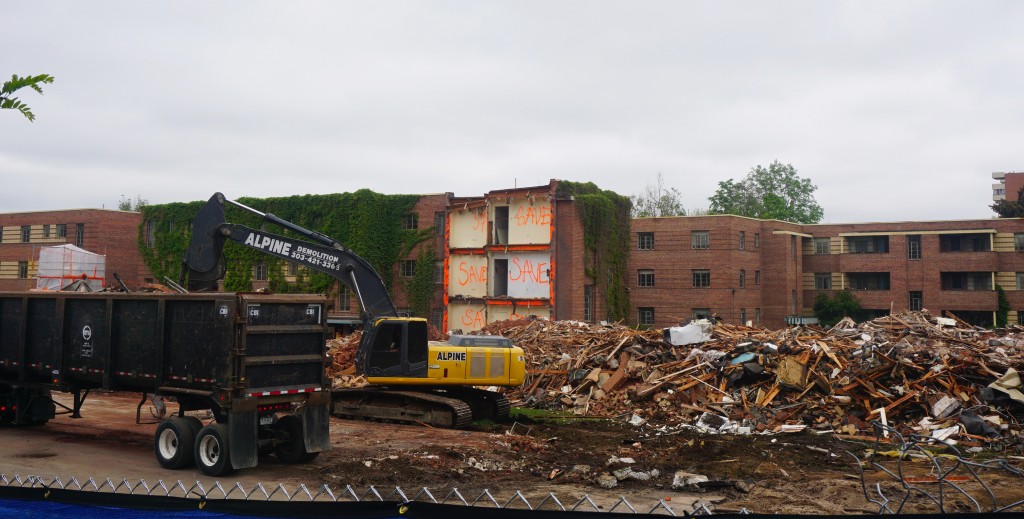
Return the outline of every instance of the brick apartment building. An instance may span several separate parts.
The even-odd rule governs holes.
[[[40,248],[65,244],[72,244],[88,251],[106,256],[104,287],[116,283],[112,274],[117,273],[132,288],[151,280],[151,275],[143,263],[137,247],[138,228],[142,217],[136,212],[100,209],[77,209],[72,210],[44,211],[0,214],[0,291],[21,291],[35,288],[35,278]]]
[[[840,290],[851,290],[867,312],[885,316],[892,310],[925,308],[937,315],[946,310],[974,323],[991,325],[997,305],[996,284],[1005,290],[1012,308],[1009,317],[1012,323],[1024,318],[1024,219],[1009,219],[806,225],[725,215],[634,219],[631,226],[636,243],[630,266],[633,282],[630,297],[637,323],[661,327],[712,314],[729,322],[748,322],[775,328],[814,315],[811,308],[818,293],[833,295]]]
[[[448,226],[444,273],[445,329],[478,330],[490,322],[534,316],[550,319],[592,319],[602,311],[592,285],[584,284],[583,228],[571,197],[558,195],[559,181],[553,180],[547,185],[490,191],[481,197],[453,198],[448,207]]]

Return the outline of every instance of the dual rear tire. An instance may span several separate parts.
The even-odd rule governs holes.
[[[195,465],[206,475],[215,477],[227,474],[232,471],[230,460],[227,427],[222,424],[214,424],[203,426],[199,420],[193,417],[174,416],[160,424],[156,430],[154,446],[156,457],[161,466],[168,469],[180,469]]]

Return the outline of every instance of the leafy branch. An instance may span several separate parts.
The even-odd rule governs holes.
[[[55,78],[46,74],[41,74],[36,76],[32,76],[20,77],[13,74],[11,80],[4,82],[0,94],[0,109],[12,109],[21,112],[30,122],[34,122],[35,116],[29,107],[17,97],[13,97],[14,92],[26,87],[30,88],[43,95],[42,84],[52,84]]]

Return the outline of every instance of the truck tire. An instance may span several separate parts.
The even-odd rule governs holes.
[[[156,430],[154,444],[156,457],[161,466],[168,469],[178,469],[187,467],[194,462],[193,452],[196,434],[189,422],[184,418],[175,416],[161,423]]]
[[[195,463],[204,474],[215,477],[229,474],[233,470],[230,460],[230,452],[228,439],[229,435],[227,426],[223,424],[211,424],[203,427],[195,438]]]
[[[285,463],[303,463],[313,460],[320,452],[307,452],[305,448],[304,435],[302,422],[297,416],[289,415],[282,418],[275,423],[274,427],[280,437],[287,438],[275,444],[275,454],[279,460]]]

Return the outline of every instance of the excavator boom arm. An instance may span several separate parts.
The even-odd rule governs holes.
[[[397,312],[382,279],[368,262],[326,235],[305,229],[270,214],[265,214],[238,203],[226,200],[222,194],[216,193],[194,218],[192,237],[183,262],[182,285],[187,272],[191,289],[206,287],[224,275],[222,249],[226,239],[329,275],[347,285],[358,297],[365,321],[370,322],[376,318],[397,316]],[[311,243],[276,234],[255,230],[242,225],[226,223],[224,213],[225,201],[272,222],[325,244]]]

